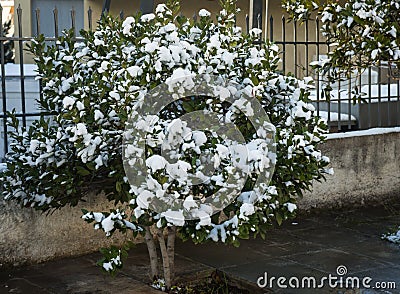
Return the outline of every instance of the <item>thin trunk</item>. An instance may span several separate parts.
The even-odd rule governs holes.
[[[159,277],[158,261],[158,257],[157,252],[155,241],[151,232],[149,226],[145,226],[145,239],[147,246],[149,254],[150,259],[151,275],[151,279],[154,280],[154,279]]]
[[[165,282],[167,289],[170,289],[172,285],[171,276],[170,265],[168,253],[163,232],[163,229],[158,229],[157,233],[158,241],[159,241],[162,258],[163,264],[163,269]]]
[[[170,270],[171,276],[171,281],[172,283],[175,277],[174,261],[175,249],[175,245],[176,227],[174,226],[170,227],[168,227],[167,244],[167,252],[169,259]]]

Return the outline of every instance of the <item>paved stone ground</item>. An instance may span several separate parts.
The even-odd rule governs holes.
[[[325,212],[318,215],[299,216],[293,223],[287,223],[281,228],[272,230],[265,241],[260,239],[243,241],[240,249],[212,243],[198,246],[188,243],[177,242],[176,254],[177,276],[183,280],[194,280],[209,273],[215,268],[224,272],[255,293],[257,292],[256,280],[266,272],[270,276],[299,277],[312,276],[319,279],[330,274],[337,276],[336,271],[338,266],[346,266],[348,272],[345,277],[368,277],[372,279],[371,285],[378,281],[395,282],[398,289],[376,290],[378,289],[348,291],[331,288],[295,290],[275,288],[273,289],[260,289],[259,293],[367,293],[400,293],[400,246],[381,240],[379,236],[390,228],[400,224],[400,209],[389,206],[383,208],[371,208],[342,212]],[[141,244],[132,250],[126,268],[114,278],[102,273],[95,263],[100,255],[94,254],[73,258],[53,261],[42,264],[15,269],[0,269],[0,293],[155,293],[161,293],[146,285],[148,270],[148,260],[145,246]]]

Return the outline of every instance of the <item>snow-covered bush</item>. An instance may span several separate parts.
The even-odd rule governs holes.
[[[318,14],[322,23],[321,31],[331,45],[331,50],[328,54],[328,59],[314,65],[325,73],[329,73],[332,82],[344,73],[349,76],[356,70],[362,71],[372,65],[379,65],[380,62],[389,62],[390,66],[399,68],[400,64],[400,40],[399,36],[400,26],[400,5],[399,1],[352,0],[343,2],[331,0],[327,1],[291,0],[282,0],[283,6],[288,12],[292,19],[301,21],[310,17],[312,12]]]
[[[39,76],[43,84],[43,97],[38,102],[46,114],[28,129],[23,129],[13,115],[9,122],[16,130],[11,133],[13,140],[3,178],[4,198],[44,211],[69,205],[76,205],[91,192],[105,195],[116,208],[106,212],[84,211],[83,219],[110,237],[116,231],[144,235],[149,250],[152,278],[160,278],[156,242],[160,246],[163,264],[163,275],[168,289],[172,285],[175,236],[198,243],[218,241],[239,246],[239,240],[259,235],[264,238],[270,225],[294,216],[296,208],[296,199],[311,187],[313,180],[321,180],[330,170],[326,169],[329,159],[321,154],[317,146],[325,140],[323,134],[327,128],[308,100],[311,79],[300,80],[278,73],[278,47],[266,42],[258,43],[260,30],[253,30],[246,36],[235,24],[236,5],[234,0],[221,1],[222,10],[214,23],[209,11],[201,10],[197,21],[177,15],[180,8],[176,0],[158,6],[154,14],[139,15],[121,20],[105,16],[94,32],[82,31],[83,42],[76,42],[72,32],[67,32],[52,46],[46,46],[43,36],[32,42],[31,48],[38,66]],[[199,209],[197,217],[186,217],[180,209],[153,210],[148,204],[148,200],[167,193],[182,201],[185,208],[192,208],[194,202],[203,201],[226,188],[226,184],[237,187],[227,180],[234,173],[230,161],[238,162],[231,150],[238,146],[230,143],[224,134],[218,134],[210,127],[199,131],[192,128],[179,118],[193,112],[214,113],[221,122],[235,124],[243,139],[244,152],[248,152],[248,170],[244,179],[236,178],[237,183],[244,182],[238,194],[220,210],[212,211]],[[212,77],[229,82],[212,96],[200,95],[176,99],[152,118],[154,125],[136,114],[149,98],[157,102],[157,98],[149,94],[163,84],[169,85],[179,77],[186,82],[197,76]],[[128,247],[103,249],[105,257],[101,262],[104,271],[113,272],[121,266]],[[243,93],[258,102],[271,121],[256,129],[251,120],[259,121],[253,105],[240,98]],[[133,166],[138,159],[145,168],[146,180],[135,185],[130,182],[132,176],[140,179],[143,175],[140,171],[129,175],[124,171],[124,157]],[[209,176],[203,174],[204,182],[190,187],[189,173],[199,176],[204,171],[202,162],[211,162],[214,169]],[[142,149],[131,140],[136,131],[146,133],[146,146]],[[174,155],[175,163],[164,157],[161,148],[166,139]],[[175,140],[168,140],[169,136],[180,137],[183,146],[172,146]],[[264,176],[267,180],[256,187],[259,176]]]

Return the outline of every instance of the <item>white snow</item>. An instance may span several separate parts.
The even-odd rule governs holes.
[[[326,111],[320,111],[319,114],[320,117],[326,120],[328,120],[328,116],[329,117],[331,122],[335,122],[339,121],[339,113],[335,112],[329,112],[329,113]],[[355,116],[344,113],[341,113],[340,116],[340,121],[348,121],[348,120],[356,122],[357,120]],[[330,117],[329,115],[330,113]]]
[[[389,241],[395,243],[400,243],[400,228],[399,231],[395,233],[394,233],[391,235],[386,236],[385,238]]]
[[[171,177],[176,179],[179,180],[179,179],[183,180],[187,179],[188,175],[187,171],[191,169],[191,165],[188,163],[184,161],[178,160],[176,163],[172,164],[167,164],[166,167],[167,172]]]
[[[94,113],[94,117],[95,121],[97,121],[104,118],[104,117],[103,113],[99,110],[96,109]]]
[[[202,17],[208,17],[212,14],[207,10],[205,9],[201,9],[199,12],[199,16]]]
[[[15,64],[7,63],[9,64],[5,64],[5,76],[10,77],[20,77],[20,64]],[[24,75],[27,76],[33,76],[33,77],[37,76],[37,66],[34,64],[24,64],[23,67]],[[0,75],[1,77],[1,73],[0,71]]]
[[[198,146],[202,146],[203,145],[207,142],[207,138],[204,132],[200,131],[194,131],[192,134],[193,140],[194,140],[196,145]]]
[[[158,170],[164,169],[167,163],[167,162],[164,157],[163,157],[159,155],[154,155],[146,159],[146,166],[151,169],[152,174]]]
[[[398,97],[400,90],[398,84],[382,84],[380,85],[376,84],[370,85],[365,85],[361,87],[361,93],[363,93],[362,98],[366,99],[368,103],[386,102],[389,101],[389,95],[390,97],[390,101],[398,101]],[[352,98],[355,96],[347,91],[348,90],[344,90],[344,86],[340,89],[335,89],[330,92],[331,98],[330,103],[338,103],[340,99],[340,103],[353,103]],[[315,90],[310,92],[310,100],[317,100],[317,95]],[[321,102],[321,93],[319,96]]]
[[[7,164],[5,163],[0,163],[0,173],[6,170],[7,168]]]
[[[130,66],[132,67],[128,67],[127,70],[132,77],[136,77],[141,75],[143,73],[143,69],[141,67],[137,66]]]
[[[140,20],[143,22],[148,22],[154,19],[155,18],[155,14],[151,13],[147,14],[142,15]]]
[[[114,220],[112,220],[112,214],[110,214],[110,215],[102,220],[101,223],[103,229],[106,233],[106,234],[110,232],[110,231],[114,229]]]
[[[186,197],[183,203],[183,207],[187,210],[189,211],[192,208],[197,208],[198,206],[196,202],[193,198],[193,196],[190,196]]]
[[[291,213],[297,209],[297,205],[292,203],[285,203],[284,206],[286,206],[289,212]]]
[[[400,131],[400,127],[394,127],[390,128],[376,128],[365,130],[359,131],[355,131],[339,133],[334,133],[325,135],[327,139],[333,139],[346,138],[364,136],[368,136],[384,134],[393,133],[399,133]]]
[[[262,30],[258,28],[255,28],[251,29],[249,33],[252,35],[255,35],[256,36],[261,34],[262,32]]]
[[[176,226],[183,226],[185,223],[185,219],[182,210],[176,211],[169,210],[160,214],[164,217],[165,217],[166,221]]]
[[[78,123],[76,127],[76,135],[86,135],[88,132],[85,124],[81,123]]]
[[[65,109],[69,109],[73,106],[75,102],[75,98],[73,98],[69,96],[68,96],[64,98],[63,101],[63,106]]]
[[[111,262],[105,262],[107,263],[103,263],[103,266],[104,270],[109,271],[111,271],[113,268],[113,266]]]
[[[244,219],[246,219],[246,217],[255,213],[255,209],[253,204],[247,203],[243,203],[240,208],[240,213],[239,218]]]
[[[140,208],[147,209],[149,208],[149,203],[154,196],[154,194],[149,191],[145,190],[140,193],[137,198],[137,203]]]
[[[167,6],[164,4],[158,4],[155,11],[157,13],[155,14],[163,13],[167,10]]]

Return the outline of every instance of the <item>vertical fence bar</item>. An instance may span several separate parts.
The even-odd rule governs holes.
[[[361,71],[358,76],[359,90],[358,92],[360,96],[362,93],[362,75],[365,71],[365,68],[362,73]],[[360,57],[360,65],[361,63],[361,55]]]
[[[90,31],[92,31],[92,10],[90,6],[89,5],[88,13],[87,11],[88,17],[88,26]]]
[[[59,34],[58,25],[58,10],[56,6],[53,11],[54,21],[54,28],[55,38],[58,38]]]
[[[274,39],[273,34],[273,24],[274,20],[272,14],[269,19],[270,26],[269,24],[270,31],[269,34],[270,32],[270,40],[272,43]]]
[[[40,10],[38,7],[35,11],[36,21],[36,28],[37,36],[41,35],[40,34],[41,29],[40,26]]]
[[[286,23],[285,16],[282,16],[282,45],[283,57],[282,66],[283,72],[285,75],[286,71]]]
[[[38,7],[35,12],[36,16],[36,26],[37,36],[39,36],[41,32],[40,23],[40,10]],[[39,95],[41,101],[43,98],[43,84],[41,78],[39,81]]]
[[[305,23],[305,57],[306,72],[306,76],[309,76],[309,57],[308,59],[309,51],[309,23],[308,18]]]
[[[396,122],[397,126],[400,126],[400,79],[397,78],[397,101],[396,106],[397,104],[396,111],[397,109],[396,114],[396,119],[397,117]]]
[[[21,96],[22,118],[23,127],[25,128],[26,126],[26,107],[25,86],[24,66],[24,62],[23,38],[22,25],[22,9],[20,5],[19,5],[17,9],[17,18],[18,34],[19,42],[18,40],[19,45],[20,67],[20,82]]]
[[[381,113],[381,105],[382,85],[382,73],[381,62],[379,62],[378,65],[379,66],[378,69],[378,108],[377,106],[378,112],[378,126],[380,127],[382,126]]]
[[[320,75],[319,70],[316,70],[316,75],[317,77],[316,82],[316,86],[317,104],[317,114],[319,117],[320,113],[320,97],[321,99],[320,90]],[[315,20],[316,24],[316,49],[317,61],[319,61],[320,51],[320,43],[319,24],[319,17],[317,16]]]
[[[73,36],[77,37],[76,36],[76,12],[74,8],[75,7],[72,7],[71,12],[71,27],[73,30]]]
[[[106,14],[108,14],[110,10],[111,0],[105,0],[103,6],[101,16],[102,17]]]
[[[337,123],[338,131],[341,131],[341,100],[342,102],[341,97],[342,93],[341,88],[341,81],[339,77],[338,82],[338,102],[337,100],[338,105],[337,109],[338,117]]]
[[[294,76],[297,78],[297,46],[297,21],[293,21],[293,26],[294,44]]]
[[[347,100],[348,106],[348,130],[351,130],[351,122],[352,108],[351,110],[352,102],[352,84],[351,77],[350,75],[348,86],[348,102]]]
[[[329,125],[331,118],[331,101],[329,98],[329,102],[328,99],[326,99],[328,101],[327,105],[328,113],[328,117],[327,122],[328,120],[328,127],[330,131],[330,127]],[[327,42],[326,41],[327,47],[327,52],[330,52],[330,44]],[[330,85],[330,81],[328,81],[328,85]],[[328,98],[327,96],[326,98]]]
[[[387,84],[388,89],[387,104],[387,125],[390,126],[391,126],[391,116],[390,118],[391,113],[390,109],[391,99],[391,77],[389,74],[388,81],[388,86]],[[389,66],[391,66],[390,63]]]
[[[369,95],[368,100],[368,128],[371,128],[372,124],[372,115],[371,111],[372,95],[372,69],[371,65],[368,69],[368,97]]]
[[[1,77],[2,99],[3,121],[3,125],[4,139],[3,137],[4,153],[6,154],[8,151],[8,133],[6,111],[7,113],[7,105],[6,84],[5,59],[5,56],[4,41],[5,40],[1,39],[0,43],[0,47],[1,69]],[[4,37],[3,24],[3,20],[2,16],[3,8],[0,3],[0,37],[2,38]]]
[[[245,21],[246,29],[246,33],[249,34],[249,16],[250,15],[246,14]]]
[[[257,28],[262,30],[261,16],[259,13],[257,16]],[[260,48],[261,48],[262,36],[264,34],[260,34],[258,38]]]

